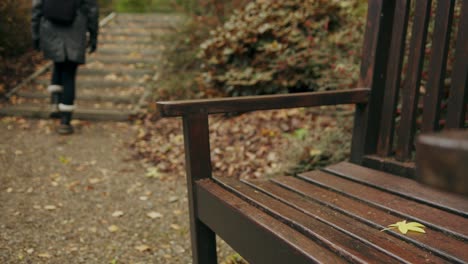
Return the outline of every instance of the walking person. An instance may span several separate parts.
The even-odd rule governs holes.
[[[73,129],[71,122],[72,114],[75,108],[75,89],[76,75],[78,66],[85,63],[86,59],[86,51],[89,47],[89,53],[95,52],[97,47],[98,28],[99,30],[98,18],[99,12],[96,0],[32,0],[32,38],[35,49],[42,51],[45,58],[52,60],[54,64],[51,82],[47,89],[51,95],[51,103],[53,110],[51,117],[61,117],[60,125],[57,132],[60,134],[73,134]]]

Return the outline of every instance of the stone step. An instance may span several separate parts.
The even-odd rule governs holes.
[[[130,71],[135,69],[136,70],[151,70],[155,72],[158,70],[158,66],[156,64],[152,65],[144,64],[133,64],[119,63],[107,64],[97,61],[93,58],[91,58],[86,64],[80,67],[79,66],[79,70],[88,68],[93,69],[105,69],[124,70],[128,70]]]
[[[175,29],[174,25],[168,24],[164,24],[152,23],[144,25],[145,24],[139,24],[127,25],[124,23],[118,23],[111,25],[108,26],[110,27],[103,28],[100,32],[100,33],[109,34],[114,34],[118,35],[122,33],[130,33],[134,32],[145,33],[159,31],[166,31]]]
[[[98,48],[99,50],[99,45],[114,44],[122,46],[125,45],[150,45],[154,44],[155,41],[151,39],[126,39],[128,40],[122,39],[113,40],[111,39],[99,39],[99,43]]]
[[[80,79],[82,80],[77,80],[76,85],[76,89],[87,88],[92,88],[96,89],[103,88],[119,88],[126,87],[130,89],[132,88],[130,87],[140,87],[145,85],[145,83],[139,83],[136,81],[120,81],[96,79],[94,80]],[[38,79],[34,81],[36,82],[34,83],[42,85],[46,86],[51,82],[47,79]]]
[[[168,29],[162,29],[161,28],[157,29],[149,30],[133,31],[113,30],[108,30],[100,32],[99,38],[104,38],[109,38],[107,37],[114,38],[122,37],[129,38],[145,38],[160,34],[166,34],[172,30]]]
[[[129,44],[124,42],[120,43],[116,42],[111,42],[104,44],[100,45],[99,49],[98,51],[110,49],[111,50],[117,50],[126,51],[127,53],[131,53],[131,52],[143,50],[144,51],[158,51],[162,52],[168,48],[164,45],[160,44],[158,46],[158,42],[154,41],[153,42],[145,44]]]
[[[157,62],[157,58],[151,57],[133,58],[126,56],[127,57],[118,56],[120,57],[114,56],[108,56],[96,54],[96,55],[89,59],[90,62],[95,62],[93,61],[99,62],[105,64],[154,64]]]
[[[154,70],[146,69],[133,69],[117,68],[107,67],[98,69],[94,68],[84,67],[83,68],[79,68],[78,73],[79,76],[101,76],[99,75],[105,76],[111,74],[121,75],[125,75],[133,77],[141,77],[145,75],[150,75],[154,74]]]
[[[127,25],[131,24],[148,25],[170,25],[172,26],[176,24],[176,22],[174,22],[174,18],[155,16],[140,16],[140,17],[132,15],[127,17],[122,15],[118,14],[114,21],[112,21],[109,25],[109,26],[113,26],[115,24],[120,24]]]
[[[113,41],[111,42],[118,41],[136,41],[134,40],[141,41],[146,41],[146,42],[150,41],[154,41],[154,40],[149,33],[145,36],[132,36],[118,35],[100,34],[99,36],[99,40],[98,44],[101,43],[103,42],[101,41]]]
[[[124,82],[125,85],[132,83],[142,83],[150,78],[150,75],[140,75],[142,76],[114,73],[115,72],[110,72],[103,75],[89,74],[84,74],[78,73],[77,78],[77,83],[82,82],[86,83],[91,81],[101,81],[120,82]],[[37,83],[43,85],[48,84],[51,78],[52,73],[50,72],[44,74],[36,79]]]
[[[128,121],[132,119],[137,113],[134,111],[125,111],[102,109],[83,109],[77,108],[73,115],[74,119],[90,120],[99,121]],[[13,105],[0,108],[0,115],[13,116],[19,116],[33,118],[42,118],[44,119],[49,118],[51,111],[48,105],[41,106],[19,105]]]
[[[107,110],[105,109],[111,110],[109,109],[120,111],[130,111],[137,108],[137,104],[132,104],[116,102],[104,101],[92,101],[76,100],[75,103],[79,108],[84,109],[94,109],[98,110],[102,109]],[[13,101],[11,105],[15,105],[17,106],[22,105],[26,105],[32,107],[37,107],[42,108],[45,106],[49,105],[50,101],[48,98],[37,98],[39,99],[32,98],[28,98],[16,96]],[[137,102],[140,103],[140,97]]]
[[[142,95],[145,91],[145,87],[141,86],[142,87],[115,87],[111,88],[107,87],[100,87],[99,89],[83,87],[79,87],[76,91],[76,96],[96,96],[96,94],[109,96],[130,97],[138,97]],[[15,93],[21,92],[28,93],[37,93],[48,94],[46,89],[48,85],[31,84],[24,87],[20,90]]]
[[[140,54],[144,56],[151,56],[161,54],[162,51],[157,49],[131,49],[133,50],[126,49],[112,48],[106,47],[98,50],[98,55],[118,55],[129,56],[137,54]]]
[[[151,38],[152,35],[158,33],[146,32],[122,32],[118,33],[112,32],[100,32],[99,38],[105,39],[109,38],[113,39],[118,38],[142,38],[144,39]]]
[[[90,95],[80,95],[79,92],[76,96],[76,100],[79,101],[105,102],[125,104],[134,104],[139,102],[140,96],[126,96],[104,95],[100,95],[96,94]],[[50,96],[48,93],[32,92],[19,92],[15,95],[28,99],[36,99],[49,100]]]

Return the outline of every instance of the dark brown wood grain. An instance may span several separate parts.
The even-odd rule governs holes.
[[[395,122],[395,117],[400,87],[402,67],[404,55],[405,41],[408,25],[409,11],[410,13],[411,0],[397,0],[396,3],[394,23],[390,48],[389,61],[385,85],[385,93],[384,95],[382,115],[380,122],[380,132],[378,144],[377,153],[382,156],[387,156],[393,153],[393,141]]]
[[[369,92],[369,88],[357,88],[348,90],[304,93],[278,95],[256,96],[250,96],[231,98],[225,98],[198,100],[175,101],[169,102],[158,102],[157,104],[161,114],[166,117],[175,116],[180,116],[193,113],[200,113],[211,114],[233,112],[237,112],[278,109],[306,107],[329,105],[365,103],[368,101]]]
[[[325,223],[338,230],[374,247],[375,249],[383,252],[397,259],[411,263],[418,263],[424,261],[432,261],[434,262],[443,261],[435,255],[430,255],[425,251],[406,240],[388,233],[379,232],[385,227],[369,220],[365,221],[360,221],[354,217],[345,213],[342,213],[329,206],[325,206],[320,202],[309,199],[290,189],[281,184],[275,184],[269,181],[248,181],[249,185],[256,189],[265,193],[307,215]],[[309,185],[293,177],[282,177],[275,180],[279,182],[286,181],[292,187],[296,185],[305,186]],[[367,207],[366,205],[354,202],[361,210],[371,211],[376,209]],[[321,193],[320,198],[325,195],[326,191]],[[378,212],[383,215],[386,212]],[[313,189],[310,193],[314,193]],[[317,197],[317,194],[312,195]]]
[[[395,1],[375,0],[373,1],[368,1],[368,11],[366,27],[363,46],[359,81],[358,87],[371,87],[371,93],[368,105],[358,104],[356,109],[353,136],[351,150],[351,159],[353,162],[360,163],[364,154],[375,153],[377,146],[380,120],[381,116],[385,83],[385,73],[386,73],[395,8]]]
[[[210,226],[245,258],[251,263],[265,264],[278,263],[293,263],[298,264],[305,263],[346,263],[346,260],[292,228],[248,203],[210,180],[203,180],[198,182],[197,195],[197,199],[205,205],[198,208],[198,214],[204,223]]]
[[[195,182],[200,179],[211,178],[211,165],[209,140],[208,117],[206,114],[196,114],[192,115],[188,115],[183,118],[184,136],[184,144],[186,163],[187,183],[189,202],[190,225],[191,229],[192,253],[193,264],[212,264],[217,263],[215,233],[208,227],[199,220],[197,213],[197,209],[200,205],[197,199],[195,187]]]
[[[353,181],[368,185],[377,188],[414,200],[437,207],[443,210],[447,210],[468,218],[468,201],[462,196],[450,193],[429,188],[413,180],[399,177],[395,177],[395,175],[345,162],[342,162],[337,164],[326,167],[326,171],[330,172]]]
[[[376,155],[366,155],[363,159],[362,165],[367,167],[386,172],[396,175],[414,179],[416,176],[416,167],[414,162],[410,161],[404,162],[406,161],[399,161],[392,157],[383,157]]]
[[[440,106],[444,91],[444,85],[447,61],[447,57],[449,49],[449,44],[452,26],[453,16],[454,12],[455,0],[446,0],[444,1],[438,1],[435,19],[435,23],[432,41],[432,51],[429,66],[429,73],[428,80],[425,91],[424,99],[423,122],[421,128],[421,132],[427,132],[439,130],[439,124],[441,113]]]
[[[456,42],[455,61],[453,65],[452,78],[452,85],[448,102],[448,110],[446,128],[460,128],[464,127],[467,104],[468,104],[468,14],[468,1],[464,0],[462,3],[460,20],[459,22]]]
[[[351,235],[339,231],[325,223],[307,215],[277,200],[255,190],[242,183],[235,182],[228,178],[220,181],[221,184],[228,182],[224,187],[237,194],[244,199],[258,207],[281,221],[286,223],[307,236],[312,240],[322,244],[330,250],[341,256],[345,259],[352,262],[363,263],[377,262],[382,263],[393,263],[397,260],[403,260],[396,255],[389,254],[388,252],[378,250],[372,243],[365,243]]]
[[[368,186],[339,177],[330,177],[330,174],[317,171],[300,174],[299,177],[316,185],[321,186],[359,200],[368,204],[388,211],[405,219],[410,219],[424,224],[430,227],[463,239],[468,240],[468,218],[441,210],[441,209],[429,206],[413,200],[390,193]]]
[[[397,160],[403,161],[409,159],[414,146],[413,142],[415,130],[415,122],[417,111],[422,68],[424,59],[426,39],[427,35],[432,0],[420,0],[415,4],[414,19],[408,59],[408,68],[406,74],[406,79],[402,88],[402,112],[399,131],[398,129],[398,139],[396,153]]]
[[[368,205],[360,200],[332,190],[302,180],[295,177],[277,177],[272,181],[283,188],[300,195],[307,202],[320,204],[320,212],[314,211],[309,212],[314,215],[320,215],[322,211],[328,208],[335,211],[335,214],[339,214],[346,215],[352,218],[351,223],[355,224],[360,222],[373,228],[381,230],[391,224],[404,220],[399,216],[385,209]],[[468,251],[464,250],[466,246],[466,241],[455,239],[443,232],[427,227],[426,230],[426,235],[414,233],[404,235],[395,230],[387,231],[391,235],[400,240],[428,250],[436,255],[456,263],[462,263],[468,259]],[[398,252],[399,255],[404,256],[406,252]],[[304,202],[295,202],[295,204],[301,204]],[[306,210],[305,207],[300,207]]]

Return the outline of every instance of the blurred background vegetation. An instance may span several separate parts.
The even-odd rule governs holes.
[[[287,1],[207,0],[98,0],[102,16],[112,11],[123,12],[175,12],[183,14],[187,18],[183,26],[165,40],[172,43],[166,70],[175,73],[185,70],[183,75],[175,74],[163,81],[160,90],[155,96],[161,99],[223,96],[228,95],[232,96],[306,90],[314,90],[318,87],[325,89],[354,86],[350,79],[356,79],[360,39],[366,4],[366,0],[291,0]],[[0,67],[0,77],[20,71],[21,67],[14,67],[17,59],[28,60],[34,56],[31,46],[30,22],[31,0],[1,0],[0,5],[0,59],[3,63]],[[286,18],[290,23],[283,23]]]
[[[367,7],[367,0],[293,0],[276,1],[258,0],[254,1],[238,0],[199,0],[185,2],[182,9],[189,19],[170,40],[172,49],[170,59],[165,66],[169,77],[162,80],[155,95],[156,99],[202,98],[224,96],[235,96],[349,88],[356,84],[359,67],[360,50]]]
[[[307,90],[340,89],[354,86],[357,79],[360,49],[367,0],[163,0],[98,0],[103,16],[112,11],[123,12],[174,12],[185,17],[181,26],[172,34],[165,36],[163,40],[170,44],[164,61],[159,61],[162,77],[154,86],[153,101],[160,100],[200,98],[290,92]],[[0,93],[11,88],[34,70],[41,61],[40,54],[32,50],[29,30],[31,0],[0,0],[0,80]],[[344,159],[343,152],[330,151],[313,157],[315,159],[323,160]],[[304,164],[310,164],[308,153],[305,159],[301,158]],[[339,138],[346,138],[340,134]]]

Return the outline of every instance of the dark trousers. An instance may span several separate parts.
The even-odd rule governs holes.
[[[54,65],[52,76],[51,84],[55,85],[59,85],[63,86],[63,93],[59,102],[66,105],[74,105],[75,95],[75,83],[78,64],[74,62],[68,61],[63,62],[55,62]]]

